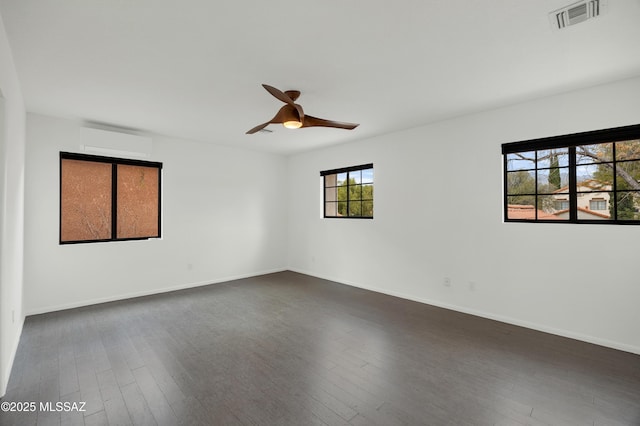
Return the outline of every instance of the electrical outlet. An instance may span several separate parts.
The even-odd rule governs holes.
[[[451,281],[450,277],[445,277],[443,283],[444,286],[449,287],[451,286]]]

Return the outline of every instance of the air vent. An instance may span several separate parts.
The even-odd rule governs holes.
[[[599,16],[605,12],[607,5],[607,0],[587,0],[578,2],[557,10],[550,13],[549,17],[551,24],[554,29],[560,29],[583,22],[589,19]]]

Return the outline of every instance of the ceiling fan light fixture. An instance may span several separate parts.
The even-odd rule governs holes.
[[[302,121],[299,114],[295,108],[295,104],[291,105],[285,105],[281,110],[282,115],[281,116],[282,123],[285,128],[290,129],[296,129],[302,127]]]
[[[291,121],[287,121],[283,122],[283,126],[288,129],[297,129],[301,127],[302,127],[302,122],[301,122],[297,120],[289,120]]]
[[[290,90],[283,92],[276,88],[265,84],[261,85],[273,96],[277,99],[285,103],[272,119],[253,128],[246,132],[246,134],[253,134],[264,130],[264,128],[270,124],[281,124],[288,129],[297,129],[303,127],[330,127],[351,130],[357,127],[358,124],[323,119],[307,115],[303,111],[302,107],[294,102],[301,93],[296,90]]]

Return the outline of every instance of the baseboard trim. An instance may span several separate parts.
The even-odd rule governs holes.
[[[399,292],[388,291],[388,290],[340,279],[333,277],[325,276],[296,268],[289,268],[290,271],[359,288],[434,306],[472,315],[505,323],[568,338],[640,355],[640,347],[623,343],[547,326],[514,318],[468,308],[451,304],[436,300],[417,297]]]
[[[151,290],[128,293],[117,295],[80,301],[71,303],[52,306],[48,306],[30,309],[26,312],[26,316],[43,314],[53,312],[110,302],[158,294],[198,287],[253,277],[286,271],[288,268],[278,268],[267,270],[230,276],[204,281],[183,284]]]
[[[6,393],[12,369],[15,359],[19,345],[23,327],[24,323],[24,316],[20,320],[18,332],[16,334],[17,337],[13,343],[12,350],[5,370],[1,376],[3,381],[0,384],[0,398],[4,397]]]

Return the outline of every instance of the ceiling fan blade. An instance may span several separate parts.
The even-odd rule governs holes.
[[[285,93],[274,87],[266,84],[262,84],[263,87],[271,94],[279,100],[285,103],[289,104],[293,106],[294,105],[294,101],[287,95]]]
[[[265,128],[271,122],[266,122],[255,127],[246,132],[246,134],[253,134]]]
[[[345,129],[351,130],[357,127],[359,124],[350,123],[328,120],[306,115],[302,127],[329,127]]]
[[[285,93],[274,87],[266,84],[261,85],[271,94],[279,100],[292,106],[297,110],[300,121],[303,121],[304,117],[304,113],[302,107],[294,102],[294,99],[293,99]],[[295,91],[291,91],[298,94],[295,97],[299,96],[299,92]]]

